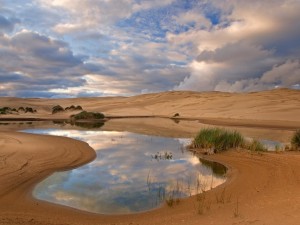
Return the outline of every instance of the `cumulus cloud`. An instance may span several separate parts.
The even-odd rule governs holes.
[[[249,2],[245,1],[230,1],[231,13],[228,14],[228,5],[225,7],[222,2],[215,1],[215,5],[224,8],[224,13],[220,18],[224,21],[222,26],[218,25],[210,29],[193,30],[180,34],[168,34],[169,41],[177,45],[181,45],[187,43],[192,43],[197,50],[198,55],[194,61],[190,64],[191,74],[182,81],[175,89],[198,90],[196,91],[207,90],[238,91],[260,90],[276,87],[273,85],[290,87],[298,81],[293,77],[300,77],[298,69],[288,75],[279,75],[284,69],[295,69],[297,62],[293,61],[299,57],[299,48],[298,41],[294,38],[300,35],[300,26],[297,22],[300,18],[298,12],[300,5],[298,1],[286,1],[272,1],[268,2],[254,1]],[[279,77],[275,82],[265,82],[269,74],[274,74],[275,69]],[[290,82],[286,82],[282,77],[286,77]],[[284,64],[278,68],[279,64]],[[272,75],[273,79],[277,76]]]
[[[42,90],[46,90],[52,86],[57,86],[64,87],[66,84],[70,86],[77,86],[83,84],[84,82],[80,77],[82,70],[81,68],[82,62],[80,58],[75,56],[69,48],[67,43],[50,38],[34,32],[27,31],[23,31],[10,36],[6,35],[0,36],[0,44],[1,48],[0,53],[0,73],[1,81],[10,84],[5,91],[8,94],[16,95],[14,93],[27,90],[31,92]]]
[[[100,0],[29,0],[24,4],[19,1],[0,0],[0,95],[58,97],[109,95],[127,95],[168,90],[196,90],[247,91],[267,89],[278,87],[298,87],[300,49],[299,45],[300,27],[300,3],[296,0],[249,1],[245,0],[234,0],[222,1],[218,0],[204,1],[192,0],[188,1],[174,0],[112,0],[108,1]]]

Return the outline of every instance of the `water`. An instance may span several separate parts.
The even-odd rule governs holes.
[[[271,140],[260,139],[259,141],[261,142],[268,151],[275,151],[276,149],[280,150],[278,149],[284,149],[285,144],[281,142],[277,141]]]
[[[226,171],[225,167],[221,165],[199,160],[200,159],[185,150],[184,145],[190,140],[186,139],[181,139],[167,138],[136,134],[127,132],[88,131],[48,129],[32,129],[24,132],[55,135],[70,137],[87,142],[90,146],[96,150],[97,156],[93,162],[73,170],[55,173],[37,185],[33,192],[34,196],[39,199],[68,206],[86,211],[104,214],[125,214],[146,211],[160,206],[162,202],[171,199],[183,198],[217,186],[226,181],[224,175]]]

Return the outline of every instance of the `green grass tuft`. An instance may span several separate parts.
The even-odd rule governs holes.
[[[236,148],[240,147],[244,145],[245,141],[243,137],[239,132],[235,131],[229,131],[224,129],[218,128],[205,128],[200,131],[194,139],[192,146],[193,148],[212,149],[215,151],[213,152],[219,152],[227,150],[231,148]]]
[[[254,139],[255,140],[253,140],[249,143],[247,143],[245,147],[250,150],[253,151],[267,151],[266,147],[260,142],[259,141]]]
[[[242,148],[247,149],[253,151],[267,151],[267,148],[260,142],[256,140],[246,141],[244,137],[237,131],[231,131],[220,128],[204,128],[197,134],[192,143],[191,147],[194,148],[205,149],[209,152],[220,152],[225,151],[229,149]],[[298,136],[298,142],[300,138],[300,131],[297,137],[295,137],[295,141]]]
[[[300,149],[300,129],[298,129],[294,134],[291,140],[291,144],[293,149],[297,150]]]

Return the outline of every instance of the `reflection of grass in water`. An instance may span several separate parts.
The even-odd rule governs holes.
[[[205,191],[207,187],[206,183],[202,183],[200,179],[198,173],[194,178],[194,179],[190,176],[187,177],[187,179],[182,179],[170,180],[167,182],[157,182],[151,175],[149,171],[147,178],[147,183],[148,191],[150,196],[153,200],[153,205],[157,206],[163,202],[167,203],[167,206],[172,207],[180,203],[180,199],[191,196],[195,194],[196,195]]]
[[[73,127],[73,125],[83,128],[90,129],[101,128],[104,124],[104,122],[77,122],[71,121],[70,123]]]
[[[211,168],[214,174],[218,175],[219,176],[224,176],[226,174],[227,170],[227,168],[223,165],[219,163],[211,161],[206,160],[201,158],[199,158],[199,159],[202,164],[203,165],[207,167],[207,168]]]
[[[84,128],[90,129],[91,128],[101,128],[104,124],[104,122],[95,122],[97,123],[93,122],[75,122],[74,124],[79,127]]]

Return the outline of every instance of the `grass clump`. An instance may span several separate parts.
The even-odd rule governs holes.
[[[260,142],[259,141],[254,139],[255,140],[250,141],[252,142],[247,143],[245,147],[250,150],[253,151],[259,151],[259,152],[263,151],[267,151],[266,147]]]
[[[300,149],[300,129],[298,129],[294,134],[291,140],[291,144],[293,149],[298,150]]]
[[[203,128],[197,135],[194,139],[192,145],[193,148],[209,149],[213,151],[214,152],[219,152],[227,150],[231,148],[236,148],[244,146],[245,141],[243,137],[239,132],[235,131],[229,131],[224,129],[218,128]]]
[[[221,128],[204,128],[197,134],[192,143],[190,147],[193,148],[203,149],[207,151],[206,153],[210,154],[225,151],[229,149],[240,148],[248,149],[248,150],[260,152],[263,151],[267,151],[267,148],[260,142],[256,140],[246,141],[245,139],[239,132],[235,131],[226,130]],[[298,143],[300,143],[299,138],[300,140],[300,131],[298,134]],[[295,141],[297,138],[295,136]],[[298,147],[299,149],[299,144]]]
[[[71,116],[71,119],[74,120],[93,120],[104,119],[105,117],[103,113],[93,112],[91,112],[83,111],[79,113]]]

